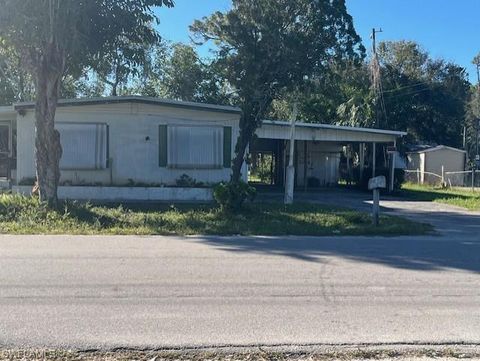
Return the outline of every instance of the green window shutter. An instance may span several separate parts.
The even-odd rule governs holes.
[[[167,125],[160,125],[159,128],[159,166],[162,167],[167,167],[168,159],[167,160],[168,144]]]
[[[231,168],[232,156],[232,127],[224,127],[224,141],[223,154],[223,158],[224,168]]]
[[[111,168],[110,149],[110,134],[109,125],[106,125],[106,164],[106,169],[107,169]]]

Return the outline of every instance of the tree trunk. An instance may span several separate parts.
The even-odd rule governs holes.
[[[241,173],[242,167],[245,161],[246,152],[247,148],[252,140],[258,127],[261,126],[261,121],[263,118],[266,111],[273,101],[273,97],[267,93],[256,93],[253,98],[246,101],[242,108],[242,115],[240,121],[240,134],[236,144],[235,157],[232,163],[232,173],[231,182],[240,182],[242,174]]]
[[[60,141],[60,134],[55,128],[55,116],[57,105],[60,85],[64,70],[65,62],[63,53],[55,46],[51,44],[48,49],[39,60],[36,70],[35,142],[36,170],[39,194],[41,201],[45,202],[50,206],[56,206],[58,201],[57,190],[60,179],[60,173],[59,164],[62,154],[62,149]]]
[[[118,95],[118,90],[117,92],[118,87],[118,83],[119,84],[117,80],[114,80],[116,81],[111,84],[112,86],[111,96],[113,97],[117,97]]]
[[[239,182],[241,178],[242,174],[241,173],[242,167],[245,161],[245,156],[246,152],[249,142],[249,137],[247,136],[241,131],[237,142],[235,156],[232,163],[232,182]]]
[[[235,153],[235,157],[232,163],[232,173],[231,182],[240,182],[242,175],[242,166],[246,160],[245,158],[247,149],[253,137],[258,126],[258,121],[256,116],[248,113],[249,112],[244,112],[240,121],[240,134],[236,144]]]

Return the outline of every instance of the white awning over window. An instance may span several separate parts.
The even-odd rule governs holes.
[[[202,169],[223,168],[223,127],[179,126],[168,126],[168,166],[172,168],[189,169]]]
[[[108,125],[97,123],[96,124],[88,123],[57,123],[56,128],[60,133],[63,154],[60,163],[60,168],[66,170],[85,170],[106,169],[108,161],[107,159],[108,147]]]

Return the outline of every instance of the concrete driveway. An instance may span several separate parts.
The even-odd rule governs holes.
[[[289,345],[383,345],[394,347],[403,344],[423,345],[461,343],[480,345],[480,237],[478,233],[479,215],[434,205],[427,211],[424,204],[384,202],[387,211],[423,220],[432,220],[440,229],[439,235],[420,237],[150,237],[0,236],[0,348],[39,347],[85,349],[109,349],[117,347],[164,348],[226,346]],[[360,198],[348,200],[359,207],[369,207]],[[330,199],[336,204],[347,205],[331,194]]]
[[[412,201],[389,196],[387,195],[382,195],[380,205],[383,213],[405,217],[418,222],[428,223],[434,226],[437,232],[443,235],[466,235],[464,236],[480,235],[480,212],[469,211],[460,207],[453,206],[439,203],[422,201]],[[370,212],[372,208],[372,195],[368,193],[354,190],[344,190],[332,188],[316,192],[305,192],[297,191],[295,194],[295,201],[323,204],[339,207],[345,207],[367,212]],[[279,193],[260,193],[259,198],[262,201],[282,201],[283,195]]]

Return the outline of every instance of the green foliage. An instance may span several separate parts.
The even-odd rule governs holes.
[[[480,131],[480,83],[475,86],[470,86],[470,97],[466,106],[465,130],[466,150],[468,154],[470,159],[474,160],[478,150],[477,146],[480,147],[478,144]],[[478,75],[480,75],[480,53],[475,56],[472,62],[477,68]]]
[[[147,42],[153,43],[158,39],[158,35],[150,25],[157,20],[152,7],[159,6],[173,6],[173,0],[142,0],[134,1],[124,0],[101,2],[94,0],[79,1],[71,0],[0,0],[0,38],[26,58],[28,64],[35,68],[38,57],[46,54],[46,45],[54,42],[58,47],[58,51],[64,54],[67,60],[69,71],[81,70],[84,64],[89,64],[117,47],[119,39],[136,44]]]
[[[203,187],[206,185],[202,182],[199,182],[195,179],[186,174],[181,175],[176,181],[176,186],[181,187],[190,188],[199,187]]]
[[[98,54],[96,60],[92,65],[92,70],[95,74],[100,82],[110,87],[110,96],[114,96],[121,95],[123,88],[127,87],[129,82],[135,77],[140,75],[143,68],[148,66],[150,51],[152,45],[156,44],[160,40],[150,38],[142,39],[138,42],[132,42],[131,40],[120,37],[115,40],[114,47],[103,54]]]
[[[148,63],[143,68],[130,91],[139,94],[186,101],[190,101],[219,104],[231,104],[231,97],[226,94],[226,82],[221,71],[214,62],[201,59],[194,47],[180,43],[170,44],[164,41],[151,49]]]
[[[250,162],[251,162],[250,167],[249,181],[258,182],[266,184],[272,184],[273,181],[272,176],[272,162],[274,161],[272,153],[259,153],[255,154],[252,154]]]
[[[256,193],[256,189],[250,186],[246,183],[242,181],[234,182],[233,181],[227,183],[223,182],[218,184],[214,187],[214,197],[216,201],[220,206],[222,210],[231,212],[235,212],[239,211],[247,200],[253,201],[255,197]]]
[[[21,59],[18,53],[15,49],[5,43],[5,41],[0,38],[0,105],[10,104],[21,101],[29,101],[33,99],[34,94],[34,89],[33,80],[21,65]]]
[[[329,63],[322,72],[316,75],[306,83],[304,89],[300,92],[284,92],[280,100],[275,100],[270,111],[269,118],[284,120],[291,118],[291,105],[294,101],[299,100],[299,117],[303,122],[312,123],[336,124],[341,125],[371,127],[374,119],[373,108],[373,95],[369,87],[370,79],[367,65],[350,61],[341,61]]]
[[[94,0],[81,1],[73,0],[0,0],[0,76],[0,98],[0,104],[35,99],[35,79],[42,71],[40,61],[48,56],[53,69],[64,76],[59,89],[61,97],[94,96],[104,95],[106,84],[111,88],[111,94],[116,95],[121,85],[125,85],[133,74],[138,75],[141,68],[147,60],[149,47],[161,39],[152,26],[158,20],[154,12],[154,6],[173,6],[173,0],[145,0],[133,1],[125,0],[102,2]]]
[[[111,205],[107,206],[98,206],[73,202],[65,202],[56,209],[49,209],[36,199],[17,195],[3,194],[0,198],[0,233],[9,234],[92,234],[179,235],[205,234],[216,235],[332,235],[421,234],[430,231],[430,227],[399,218],[382,216],[380,228],[372,227],[370,214],[340,209],[334,209],[312,204],[297,204],[290,206],[265,203],[253,204],[235,213],[222,212],[218,208],[206,205],[183,205],[173,206],[154,204],[147,205],[143,204],[124,206]]]
[[[440,59],[434,59],[414,41],[380,42],[378,49],[386,110],[386,118],[382,110],[377,121],[375,110],[375,100],[370,77],[371,70],[367,62],[362,63],[341,61],[333,62],[320,74],[316,74],[307,87],[298,92],[285,92],[282,100],[274,102],[270,116],[279,119],[290,119],[291,105],[294,99],[300,99],[300,117],[301,121],[328,123],[352,126],[377,127],[408,132],[406,143],[423,143],[444,144],[456,147],[462,146],[462,129],[466,120],[467,130],[467,141],[472,144],[475,135],[474,122],[475,117],[480,115],[478,93],[474,93],[465,119],[465,105],[471,97],[471,89],[464,69],[456,64]]]
[[[383,72],[385,95],[385,101],[388,117],[389,128],[406,130],[408,134],[407,141],[413,143],[421,142],[428,143],[444,144],[460,148],[462,141],[462,132],[465,116],[465,104],[469,96],[469,85],[465,69],[453,63],[440,59],[432,59],[417,43],[401,41],[383,43],[380,47],[380,56]]]
[[[6,193],[4,194],[0,194],[0,214],[3,220],[9,220],[16,219],[19,213],[27,209],[40,209],[41,205],[38,198],[32,197],[27,197],[15,194],[10,194]]]
[[[164,77],[162,80],[166,95],[171,98],[175,99],[179,99],[187,101],[194,101],[198,96],[199,86],[203,79],[203,68],[195,49],[190,46],[182,44],[175,44],[172,48],[172,54],[167,60],[163,69]]]
[[[470,93],[471,93],[469,101],[466,105],[465,126],[465,132],[466,150],[470,160],[474,160],[477,153],[477,144],[479,140],[478,135],[480,132],[480,89],[476,87],[472,87]]]

